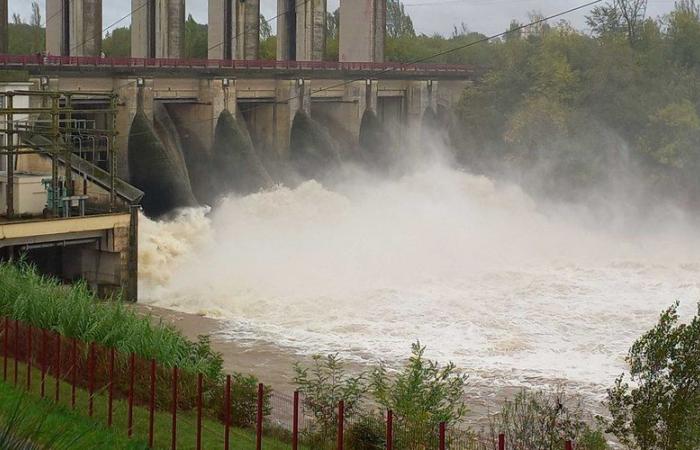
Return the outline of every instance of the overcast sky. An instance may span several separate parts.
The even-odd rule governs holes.
[[[529,11],[540,11],[546,16],[551,15],[587,2],[586,0],[404,0],[403,2],[412,18],[417,32],[427,34],[438,33],[449,35],[453,27],[465,23],[469,30],[490,34],[494,34],[505,30],[512,19],[526,21]],[[104,29],[128,14],[131,0],[104,0],[103,5],[104,10],[103,25]],[[204,23],[208,20],[207,9],[208,0],[187,0],[187,9],[199,23]],[[649,0],[648,14],[653,17],[665,14],[673,8],[674,0]],[[31,0],[9,0],[10,13],[19,13],[26,21],[31,13]],[[268,18],[276,16],[276,0],[261,0],[262,13]],[[585,11],[569,15],[567,19],[579,28],[585,28]],[[339,0],[328,0],[329,12],[338,7]],[[127,18],[114,27],[129,25],[131,19]],[[45,0],[39,0],[40,6],[44,7]]]

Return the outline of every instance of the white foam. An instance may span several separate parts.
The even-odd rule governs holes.
[[[436,164],[396,180],[381,181],[360,177],[327,189],[312,180],[294,189],[283,188],[242,198],[229,197],[207,217],[202,210],[185,211],[174,221],[163,223],[147,221],[142,225],[140,249],[142,296],[155,305],[227,319],[229,336],[267,341],[306,353],[338,351],[361,359],[403,360],[416,338],[428,345],[430,357],[454,361],[463,368],[487,373],[504,384],[520,384],[529,379],[567,379],[600,393],[624,368],[624,357],[631,343],[655,322],[660,311],[679,299],[683,315],[690,315],[700,294],[700,238],[678,224],[651,224],[630,234],[582,224],[583,217],[571,212],[548,213],[515,186],[503,185]]]

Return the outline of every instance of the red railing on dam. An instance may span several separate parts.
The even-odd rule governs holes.
[[[472,66],[449,64],[413,64],[392,62],[382,63],[354,62],[300,61],[244,60],[175,59],[165,58],[134,58],[100,57],[48,56],[38,55],[0,55],[0,67],[17,68],[33,67],[66,68],[93,68],[109,70],[118,69],[179,69],[208,70],[225,69],[255,71],[296,71],[307,72],[322,71],[382,73],[427,74],[445,74],[471,76],[476,73],[476,68]]]
[[[311,411],[309,402],[297,391],[290,396],[279,393],[242,375],[228,375],[218,379],[209,379],[205,374],[184,371],[176,367],[165,367],[155,360],[149,360],[92,342],[85,342],[0,315],[0,346],[2,350],[1,381],[16,386],[55,404],[70,408],[128,436],[148,443],[149,448],[207,448],[250,448],[263,449],[267,440],[276,442],[275,448],[318,450],[354,450],[358,445],[353,439],[360,439],[361,448],[396,450],[419,448],[426,450],[532,450],[515,443],[507,443],[504,435],[477,438],[473,433],[450,428],[445,424],[409,424],[391,411],[375,411],[375,415],[360,417],[346,413],[346,403],[340,398],[332,411],[324,411],[326,422],[325,428]],[[574,450],[573,443],[567,442],[563,450]]]

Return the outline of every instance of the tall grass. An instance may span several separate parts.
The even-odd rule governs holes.
[[[125,307],[118,298],[107,301],[98,300],[84,283],[67,286],[52,278],[40,275],[32,266],[24,262],[12,263],[0,262],[0,315],[5,315],[43,329],[55,331],[65,336],[114,348],[124,354],[134,353],[144,359],[155,359],[164,367],[178,367],[189,372],[205,374],[209,379],[215,380],[223,377],[223,362],[220,355],[212,351],[206,338],[200,338],[197,343],[189,341],[176,329],[151,317],[140,315]]]

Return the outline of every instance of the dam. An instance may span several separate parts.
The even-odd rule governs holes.
[[[137,299],[136,223],[139,208],[150,218],[164,217],[179,208],[213,204],[227,193],[250,194],[279,184],[296,185],[308,179],[319,179],[345,161],[380,170],[403,143],[419,141],[422,131],[438,117],[446,122],[465,87],[479,78],[478,68],[454,65],[385,63],[386,2],[378,0],[342,3],[339,61],[323,61],[327,11],[325,0],[300,3],[278,0],[277,61],[259,61],[260,31],[260,1],[209,0],[208,60],[183,59],[185,0],[131,0],[131,57],[105,58],[102,52],[102,0],[46,0],[47,31],[46,53],[34,55],[0,55],[0,69],[6,73],[1,114],[4,119],[2,150],[4,184],[3,227],[19,226],[25,221],[40,221],[45,228],[40,248],[74,248],[66,242],[90,248],[84,266],[90,266],[95,258],[114,261],[92,275],[87,268],[68,271],[66,262],[76,258],[71,252],[59,257],[54,251],[35,251],[39,265],[45,264],[49,273],[68,279],[89,279],[94,287],[111,286],[124,290],[131,299]],[[86,241],[81,228],[61,229],[62,220],[82,220],[96,213],[121,215],[103,231],[89,229],[90,239]],[[5,259],[32,249],[36,236],[2,231],[13,238],[0,239]],[[35,181],[34,208],[13,207],[19,197],[13,188],[23,176]],[[7,28],[0,25],[0,50],[7,47]],[[388,129],[399,126],[406,130],[390,142]],[[7,8],[0,9],[2,24],[7,22]],[[64,200],[79,204],[78,208],[63,207]],[[115,234],[127,236],[123,244],[110,236]],[[82,188],[73,180],[83,177]]]

